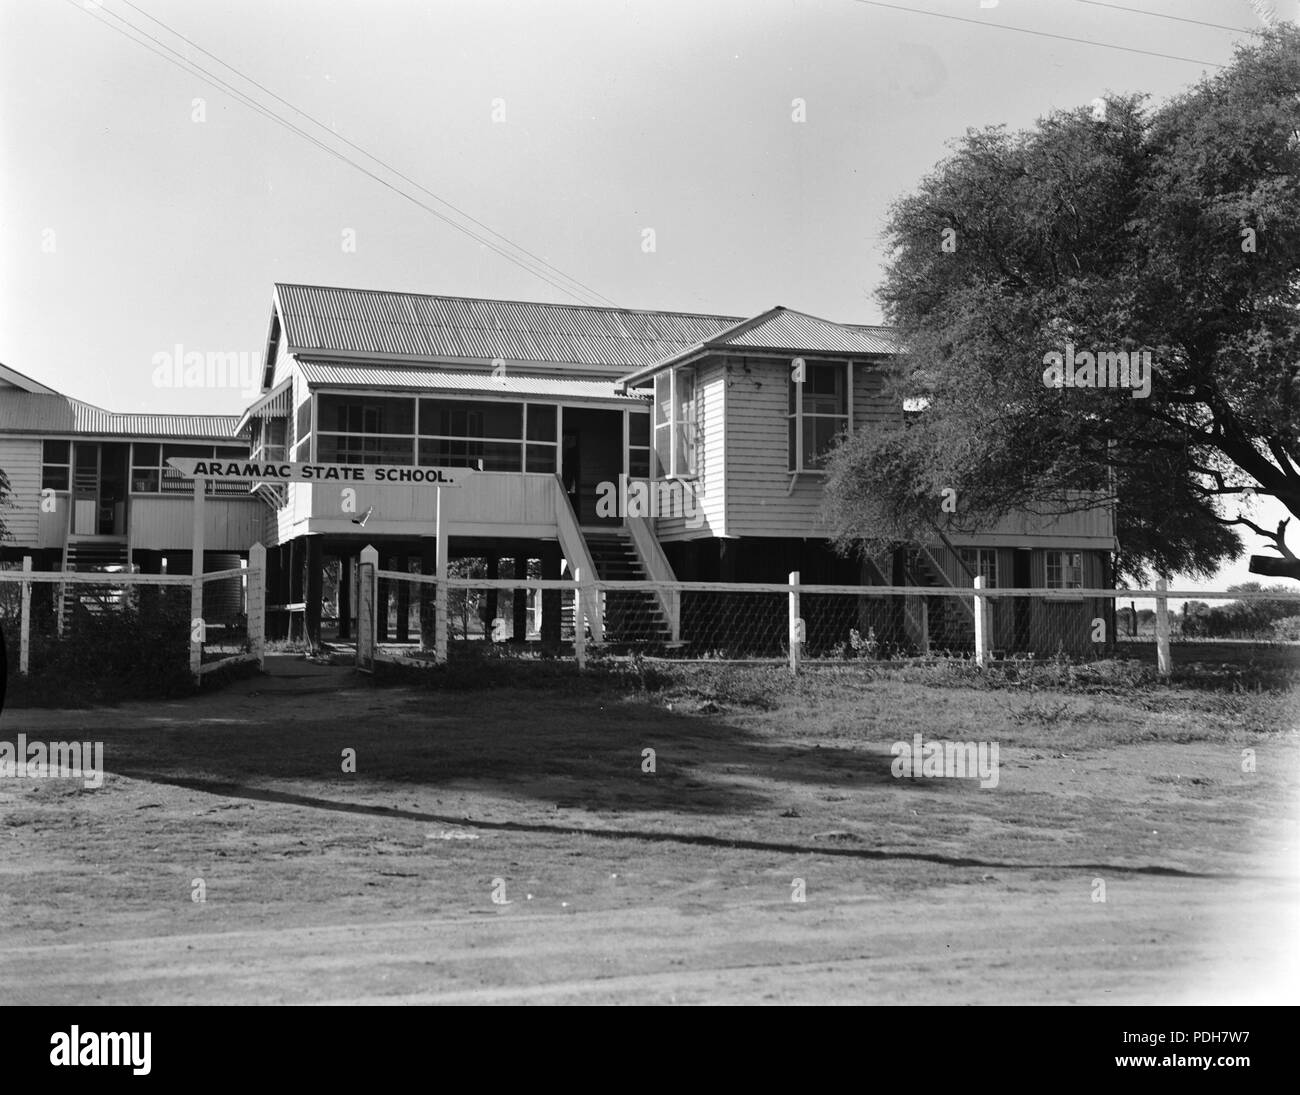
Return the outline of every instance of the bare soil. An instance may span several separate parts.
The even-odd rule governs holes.
[[[274,674],[193,699],[92,710],[6,711],[0,739],[103,740],[108,775],[96,791],[73,779],[0,779],[0,929],[0,1003],[1084,1003],[1296,1002],[1300,752],[1294,696],[1204,696],[1170,690],[1136,696],[998,692],[887,682],[824,681],[765,703],[724,706],[689,688],[636,697],[601,688],[449,692],[375,687],[352,670],[274,658]],[[919,732],[929,739],[1000,742],[1000,783],[893,778],[889,745]],[[356,749],[356,773],[342,771],[346,749]],[[643,749],[655,750],[655,772],[643,772]],[[1243,771],[1243,749],[1254,749],[1254,772]]]

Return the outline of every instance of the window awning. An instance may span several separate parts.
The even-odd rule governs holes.
[[[235,436],[242,434],[254,418],[263,419],[288,416],[291,409],[291,395],[292,377],[285,379],[282,383],[250,406],[240,419],[234,431]]]

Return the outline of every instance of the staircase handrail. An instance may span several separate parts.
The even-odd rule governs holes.
[[[576,568],[581,584],[591,583],[596,579],[596,570],[587,544],[560,475],[556,473],[553,477],[554,487],[554,508],[557,533],[561,550],[572,567]],[[580,589],[577,593],[582,612],[575,614],[575,629],[583,627],[583,618],[590,629],[593,642],[600,643],[604,641],[604,629],[598,588],[592,586],[588,589]]]
[[[676,583],[676,577],[648,518],[640,516],[625,516],[624,521],[629,533],[632,546],[648,578],[655,583]],[[673,642],[680,638],[680,592],[657,585],[654,590],[665,618],[669,621]]]

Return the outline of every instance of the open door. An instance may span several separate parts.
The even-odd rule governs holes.
[[[616,491],[624,467],[623,412],[615,410],[588,410],[565,407],[563,413],[562,452],[564,487],[581,526],[622,525],[622,515],[597,516],[597,506],[603,484],[612,484]]]

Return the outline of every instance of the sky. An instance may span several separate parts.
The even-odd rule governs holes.
[[[1266,18],[1300,16],[1298,0],[946,0],[645,0],[226,0],[0,0],[0,362],[65,393],[117,411],[240,412],[250,399],[240,387],[185,389],[158,382],[159,353],[263,353],[275,281],[746,315],[780,304],[840,322],[880,322],[881,234],[891,202],[907,193],[969,126],[1030,127],[1038,117],[1113,93],[1146,92],[1158,103],[1218,69]],[[216,87],[128,38],[127,23],[142,29],[363,167],[347,163]],[[1198,588],[1249,580],[1244,557]],[[1258,509],[1259,522],[1276,524],[1280,506]]]

